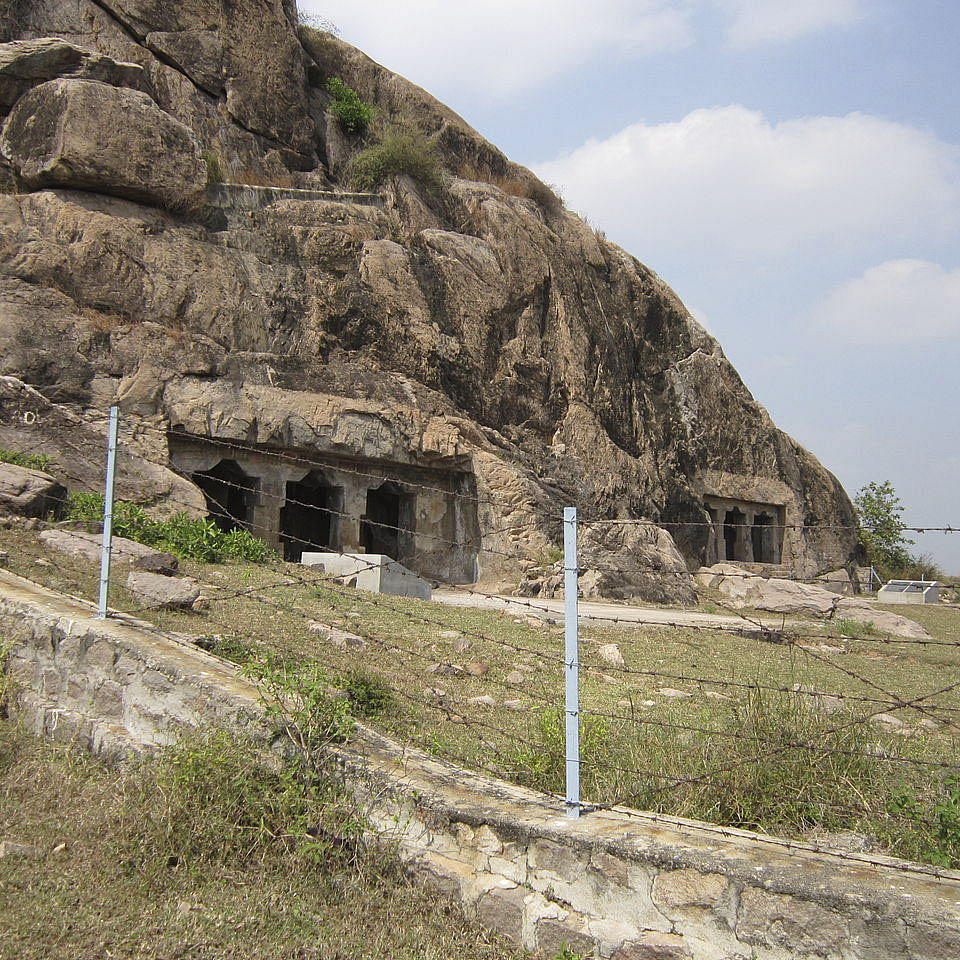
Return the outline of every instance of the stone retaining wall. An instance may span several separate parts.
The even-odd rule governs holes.
[[[257,186],[235,183],[224,183],[207,186],[207,200],[210,205],[220,209],[252,212],[282,200],[319,201],[360,204],[370,206],[382,206],[384,201],[381,195],[373,193],[325,191],[286,187]]]
[[[484,923],[533,950],[552,956],[564,945],[581,954],[626,960],[786,960],[813,957],[835,960],[949,960],[960,956],[960,872],[936,872],[888,858],[844,855],[697,822],[616,809],[568,820],[559,801],[457,767],[363,729],[353,743],[336,750],[347,784],[364,804],[367,818],[379,833],[395,841],[405,861],[426,881],[465,904]],[[20,687],[15,702],[36,729],[62,739],[76,739],[97,752],[142,750],[172,741],[178,727],[220,722],[262,731],[256,689],[236,677],[232,665],[135,621],[97,621],[92,605],[62,596],[0,571],[0,641],[9,649],[9,672]]]

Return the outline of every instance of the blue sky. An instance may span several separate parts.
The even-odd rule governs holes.
[[[562,0],[487,0],[482,4],[413,0],[395,6],[369,0],[301,0],[301,10],[330,19],[347,40],[448,103],[493,143],[558,187],[571,207],[661,275],[720,342],[754,394],[776,421],[836,473],[852,495],[869,480],[891,480],[912,526],[960,526],[960,434],[956,386],[960,369],[960,70],[956,51],[960,33],[960,5],[950,0],[593,0],[590,5]],[[930,553],[950,572],[960,574],[960,534],[918,535],[915,550]]]

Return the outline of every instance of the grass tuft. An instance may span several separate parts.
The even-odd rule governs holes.
[[[4,463],[40,471],[45,471],[50,464],[54,462],[55,457],[37,454],[25,454],[0,448],[0,463]]]
[[[380,142],[367,147],[357,153],[350,162],[347,175],[354,189],[361,191],[372,191],[392,177],[405,174],[427,189],[435,191],[442,187],[442,176],[440,160],[434,145],[418,134],[407,132],[395,132],[388,135]]]

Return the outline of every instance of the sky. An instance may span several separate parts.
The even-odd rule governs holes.
[[[566,204],[660,275],[720,343],[752,392],[777,423],[836,473],[851,496],[870,480],[893,482],[909,526],[960,526],[960,130],[960,5],[953,0],[754,0],[492,0],[407,0],[402,6],[367,0],[301,0],[301,11],[330,20],[344,39],[440,98],[509,156],[559,188]],[[914,553],[928,553],[951,574],[960,574],[960,534],[914,534]]]

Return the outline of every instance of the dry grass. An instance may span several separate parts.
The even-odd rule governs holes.
[[[532,174],[491,174],[487,171],[482,170],[466,160],[457,165],[456,176],[466,180],[490,183],[509,196],[533,200],[548,215],[555,215],[563,209],[563,199],[554,186],[545,184]]]
[[[0,955],[6,960],[75,960],[185,958],[196,960],[383,960],[444,960],[468,956],[490,960],[519,960],[523,955],[465,920],[455,906],[435,898],[403,876],[391,856],[326,854],[319,862],[291,852],[284,844],[267,842],[253,861],[236,844],[237,832],[222,829],[216,855],[202,845],[189,864],[171,856],[165,823],[178,830],[179,852],[196,834],[206,842],[222,824],[212,823],[218,793],[223,794],[222,757],[196,754],[181,786],[167,776],[164,792],[156,790],[157,766],[117,770],[61,747],[33,739],[8,721],[0,720],[0,837],[36,847],[37,857],[8,856],[0,859]],[[184,769],[168,761],[158,769],[184,774]],[[197,784],[206,788],[191,798],[185,796],[184,784],[196,792]]]
[[[905,641],[874,642],[840,639],[824,650],[815,639],[807,646],[778,644],[694,628],[615,626],[584,622],[582,710],[590,743],[584,793],[591,800],[629,799],[636,805],[795,835],[814,825],[857,830],[878,836],[890,850],[912,857],[924,857],[932,838],[890,814],[892,796],[903,787],[930,812],[941,798],[942,768],[875,760],[878,754],[936,763],[958,763],[960,688],[929,696],[960,677],[960,646],[922,646]],[[334,675],[360,670],[390,686],[401,709],[375,721],[386,730],[438,754],[547,789],[558,788],[560,749],[554,719],[562,701],[562,631],[554,624],[490,611],[372,595],[341,586],[309,581],[316,576],[293,564],[186,566],[188,572],[216,588],[207,614],[154,611],[146,615],[163,628],[207,636],[249,657],[270,649],[294,663],[315,660]],[[8,549],[13,570],[91,599],[96,590],[96,571],[58,558],[55,568],[34,563],[40,552],[34,534],[0,530],[0,549]],[[938,608],[922,614],[935,637],[960,641],[960,610]],[[362,636],[364,646],[337,648],[312,627],[319,622]],[[908,735],[860,718],[882,711],[904,719]],[[618,643],[628,672],[604,664],[598,649],[606,643]],[[431,670],[448,663],[463,669],[475,662],[487,666],[483,676]],[[853,700],[841,704],[791,692],[795,686]],[[923,698],[923,708],[898,709],[878,701]],[[130,598],[118,587],[111,601],[120,608],[134,609]],[[944,721],[928,730],[930,713]],[[493,706],[473,700],[490,696]]]
[[[80,317],[94,333],[103,334],[108,334],[127,323],[126,319],[116,314],[107,313],[91,307],[83,307],[80,312]]]
[[[269,176],[249,168],[247,168],[232,174],[233,182],[249,186],[260,187],[293,188],[294,184],[292,176],[282,174],[274,176]]]

